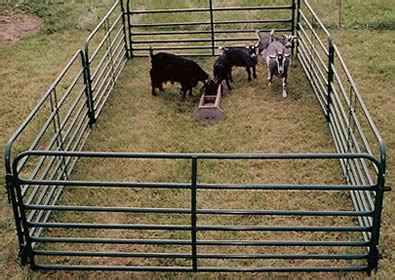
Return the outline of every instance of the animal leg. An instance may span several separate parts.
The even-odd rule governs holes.
[[[285,77],[281,80],[283,80],[283,90],[282,94],[284,98],[287,97],[287,78]]]
[[[229,72],[229,76],[230,82],[234,83],[233,82],[232,73],[232,68]]]
[[[157,88],[159,87],[159,89],[161,84],[158,85],[158,83],[154,81],[151,82],[152,90],[152,94],[153,96],[157,96],[156,89]]]
[[[253,71],[253,78],[256,79],[257,79],[256,71],[256,67],[254,67],[256,66],[252,67]]]
[[[229,81],[229,78],[226,78],[226,84],[229,90],[232,90],[232,88]]]
[[[183,99],[185,99],[187,94],[188,88],[186,88],[183,84],[181,90],[180,94],[182,95]]]
[[[268,86],[271,87],[273,74],[271,72],[269,68],[268,69]]]
[[[153,96],[156,96],[156,92],[155,91],[156,84],[154,78],[153,72],[151,69],[150,73],[151,83],[152,90],[151,92]]]
[[[192,96],[193,95],[192,92],[192,87],[191,87],[188,92],[188,96]]]
[[[251,72],[250,67],[246,67],[246,70],[248,74],[248,81],[251,81]]]

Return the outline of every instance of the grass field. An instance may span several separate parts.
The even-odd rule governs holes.
[[[240,70],[235,73],[237,89],[232,95],[226,98],[223,106],[227,118],[226,122],[215,124],[194,123],[191,119],[198,95],[181,102],[175,87],[168,87],[165,93],[156,98],[149,96],[146,60],[136,60],[128,65],[86,148],[87,150],[193,152],[199,152],[204,146],[204,152],[321,152],[333,150],[324,119],[298,67],[292,69],[289,99],[281,99],[279,83],[270,90],[266,88],[263,67],[259,69],[259,80],[249,84],[246,80],[246,73]],[[0,65],[8,65],[0,69],[1,80],[0,87],[1,101],[0,113],[3,117],[0,121],[0,149],[3,150],[4,144],[76,49],[80,48],[83,40],[112,2],[107,0],[95,5],[83,1],[77,4],[51,5],[46,7],[36,4],[22,7],[36,13],[44,18],[44,26],[40,33],[14,44],[0,47]],[[395,69],[394,59],[389,54],[394,44],[394,11],[385,5],[386,1],[375,1],[370,8],[373,14],[363,23],[366,10],[364,5],[356,5],[354,0],[345,1],[344,28],[331,30],[334,36],[365,100],[386,141],[389,156],[387,184],[394,186],[394,182],[395,114],[395,95],[393,90]],[[24,278],[100,278],[146,277],[183,278],[183,274],[161,274],[55,273],[32,273],[18,264],[16,239],[11,211],[6,202],[3,187],[0,191],[1,203],[0,233],[2,237],[0,263],[0,277],[17,279]],[[124,164],[83,161],[75,176],[86,176],[90,178],[105,177],[116,168],[118,179],[143,177],[162,178],[169,180],[180,179],[175,166],[156,166],[151,163],[137,164],[128,162]],[[384,207],[381,243],[384,255],[377,278],[389,280],[393,274],[394,226],[391,222],[395,211],[393,205],[394,193],[387,193]],[[319,175],[327,183],[340,171],[323,163],[316,163],[313,168],[296,173],[287,174],[289,181],[316,180]],[[259,165],[252,165],[248,174],[230,174],[235,181],[252,176],[260,180],[264,178],[275,180],[283,177],[291,167],[285,164],[276,175],[262,173]],[[101,202],[110,204],[114,201],[137,204],[142,200],[132,194],[119,193]],[[317,6],[320,14],[331,26],[335,26],[336,20],[333,13],[327,13],[330,2]],[[268,278],[313,278],[319,275],[293,274],[267,274]],[[289,197],[278,194],[272,200],[289,207],[303,204],[303,198],[295,199],[296,205],[289,205]],[[330,201],[341,208],[349,206],[346,197],[334,195]],[[259,276],[252,274],[209,275],[214,278]],[[88,196],[104,197],[104,192],[82,194],[80,203]],[[361,274],[335,275],[342,279],[365,277]],[[78,192],[65,194],[64,201],[72,201]],[[156,203],[162,203],[165,195],[152,194]],[[205,179],[212,180],[225,175],[219,171]],[[202,65],[209,70],[213,60],[201,60]],[[260,207],[255,196],[247,197],[255,207]],[[125,217],[115,216],[107,218],[125,222]],[[333,278],[334,274],[320,275],[320,278]],[[200,274],[186,276],[190,278],[209,276]],[[83,171],[94,164],[95,168],[88,173]],[[267,203],[267,197],[259,197],[262,204]],[[234,194],[222,194],[230,201]],[[207,199],[218,206],[221,201]],[[183,201],[183,193],[176,197]],[[130,80],[131,76],[142,78]],[[187,176],[187,172],[181,172],[182,176]],[[188,167],[180,165],[181,170]],[[233,200],[234,206],[239,201]]]

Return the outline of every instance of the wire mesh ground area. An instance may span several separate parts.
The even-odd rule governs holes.
[[[125,182],[122,186],[85,186],[67,187],[48,225],[49,229],[44,231],[36,248],[38,254],[37,263],[79,265],[133,267],[144,266],[187,271],[192,265],[192,234],[197,245],[198,266],[214,269],[225,266],[229,269],[283,267],[293,268],[322,266],[328,269],[349,264],[348,257],[354,265],[362,264],[358,259],[364,256],[362,236],[357,228],[349,191],[314,188],[320,185],[342,185],[340,165],[337,160],[307,159],[292,160],[276,159],[200,159],[198,163],[195,198],[191,198],[191,164],[189,158],[167,159],[84,158],[78,163],[72,180]],[[135,59],[126,67],[112,96],[86,146],[88,151],[123,151],[171,153],[175,152],[192,153],[276,153],[333,152],[333,146],[328,132],[325,118],[320,112],[311,89],[305,86],[304,76],[298,67],[292,68],[290,82],[290,99],[282,98],[280,81],[271,88],[267,87],[265,68],[259,65],[259,80],[248,82],[244,69],[235,70],[235,88],[222,105],[227,120],[221,122],[195,122],[192,117],[199,99],[197,87],[194,96],[183,100],[180,95],[178,86],[167,85],[157,98],[150,94],[149,59]],[[196,198],[196,233],[191,232],[191,203]],[[215,59],[198,60],[208,70]],[[308,189],[287,187],[294,184],[311,185]],[[150,188],[149,182],[161,182],[163,187]],[[134,181],[137,185],[132,186],[125,183]],[[224,186],[214,187],[213,182]],[[318,256],[320,260],[311,260]]]

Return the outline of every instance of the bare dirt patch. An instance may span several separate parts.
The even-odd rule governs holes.
[[[6,15],[0,13],[0,45],[2,44],[11,43],[19,40],[20,39],[36,32],[40,29],[41,24],[41,20],[39,17],[29,14],[20,14]]]

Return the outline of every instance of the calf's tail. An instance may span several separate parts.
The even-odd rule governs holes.
[[[149,50],[149,54],[151,62],[152,62],[152,60],[153,56],[154,56],[152,47],[150,45]]]

